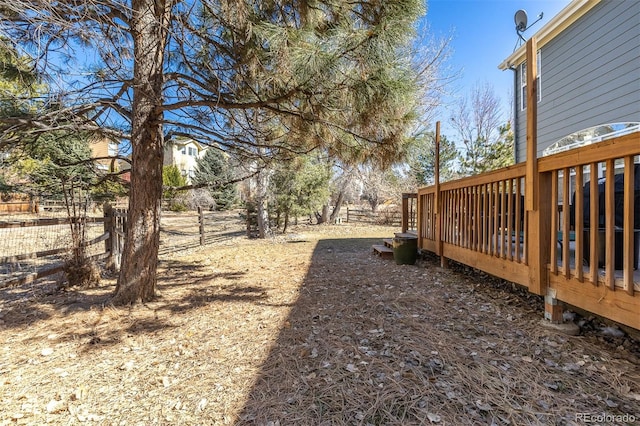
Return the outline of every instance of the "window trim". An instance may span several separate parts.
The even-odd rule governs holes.
[[[527,65],[526,60],[519,65],[520,73],[520,110],[525,111],[527,107],[527,78],[526,73]],[[541,79],[542,75],[541,58],[541,51],[540,48],[537,52],[537,69],[538,73],[537,84],[537,102],[540,103],[542,99],[542,88]]]
[[[525,60],[524,62],[520,64],[520,81],[521,79],[520,86],[520,107],[521,111],[526,110],[527,104],[527,81],[526,70],[527,64]]]

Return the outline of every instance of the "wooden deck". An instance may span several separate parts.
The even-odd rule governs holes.
[[[484,174],[422,188],[418,192],[418,244],[420,249],[434,252],[444,260],[451,259],[525,286],[533,293],[550,297],[640,330],[640,271],[634,266],[640,253],[634,246],[637,227],[638,189],[634,187],[638,167],[635,161],[640,152],[640,133],[636,132],[566,152],[534,160],[535,168],[523,163]],[[588,217],[599,218],[599,226],[589,229]],[[624,190],[620,191],[614,182],[624,178]],[[603,243],[607,250],[597,249]],[[600,201],[586,204],[589,199]],[[597,269],[589,265],[601,265]]]

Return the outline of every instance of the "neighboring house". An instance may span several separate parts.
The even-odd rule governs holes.
[[[119,147],[118,143],[106,138],[99,138],[90,141],[89,144],[92,151],[92,158],[101,158],[100,160],[96,160],[96,167],[102,171],[109,171],[112,166],[112,161],[109,159],[105,159],[102,157],[111,157],[119,155]],[[116,169],[118,169],[118,161],[115,161],[113,164]]]
[[[202,158],[206,151],[207,147],[195,141],[188,139],[178,139],[166,144],[164,152],[164,166],[171,165],[175,165],[187,179],[187,183],[191,184],[194,177],[198,159]]]
[[[544,150],[569,135],[590,128],[617,123],[640,123],[640,0],[574,0],[535,34],[538,50],[538,111],[537,138],[538,156],[542,156]],[[523,45],[501,63],[498,68],[514,70],[514,129],[516,162],[526,161],[526,107],[530,100],[526,99],[526,46]]]

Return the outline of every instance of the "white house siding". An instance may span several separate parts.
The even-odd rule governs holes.
[[[194,174],[197,164],[198,159],[203,157],[206,151],[206,148],[193,141],[178,141],[165,147],[164,165],[175,165],[187,179],[188,184],[192,183],[191,178]],[[195,155],[189,155],[189,148],[195,150]],[[185,155],[181,152],[184,147],[185,151]]]
[[[541,62],[542,98],[538,105],[538,156],[547,147],[565,136],[588,127],[617,122],[640,121],[640,0],[604,0],[541,48]],[[521,162],[526,159],[526,110],[518,110],[516,161]],[[520,94],[516,91],[516,105],[520,105]]]

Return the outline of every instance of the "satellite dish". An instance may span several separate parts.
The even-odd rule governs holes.
[[[516,26],[516,30],[520,32],[523,32],[526,28],[527,30],[527,23],[528,19],[527,14],[525,10],[519,9],[515,14],[514,19]]]

